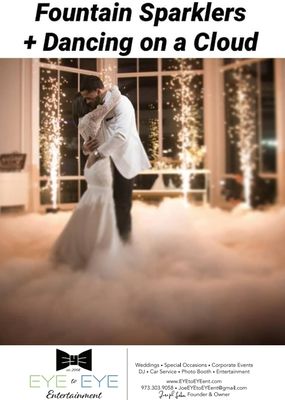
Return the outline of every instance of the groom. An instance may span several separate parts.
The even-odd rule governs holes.
[[[110,157],[113,170],[113,193],[118,231],[123,241],[127,242],[130,238],[131,226],[132,191],[135,176],[141,171],[151,166],[144,149],[137,131],[135,114],[133,106],[127,97],[122,95],[118,103],[109,113],[103,121],[98,135],[96,139],[90,139],[84,143],[83,148],[85,154],[90,154],[93,163],[105,157]],[[109,91],[104,85],[100,78],[93,76],[85,78],[81,86],[80,91],[87,104],[93,109],[95,108],[111,95]]]

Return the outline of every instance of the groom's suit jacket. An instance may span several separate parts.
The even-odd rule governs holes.
[[[111,157],[116,167],[125,178],[130,179],[134,177],[140,172],[151,167],[150,163],[140,139],[136,126],[135,112],[132,104],[128,98],[122,95],[117,105],[111,110],[102,123],[101,128],[101,133],[104,139],[103,143],[98,148],[98,150],[102,155]],[[110,96],[110,92],[107,92],[106,96]]]

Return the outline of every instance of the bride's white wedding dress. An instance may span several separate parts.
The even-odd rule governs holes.
[[[89,168],[85,167],[84,174],[88,184],[88,187],[79,202],[70,219],[56,242],[52,251],[52,259],[57,262],[67,264],[77,269],[87,268],[96,262],[96,256],[102,258],[102,252],[114,253],[117,249],[119,240],[117,231],[112,188],[112,177],[109,157],[98,161]]]
[[[94,268],[94,270],[102,268],[102,263],[106,265],[106,260],[110,259],[117,251],[120,241],[117,229],[113,198],[112,175],[110,157],[98,161],[90,167],[85,166],[84,173],[87,183],[87,189],[77,205],[71,217],[63,231],[54,244],[51,254],[51,258],[54,263],[67,264],[76,269]],[[116,103],[118,99],[118,89],[113,89],[111,98],[107,103],[84,116],[79,124],[79,133],[89,136],[96,134],[95,129],[99,130],[100,122]]]

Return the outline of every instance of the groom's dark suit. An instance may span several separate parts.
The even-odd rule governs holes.
[[[128,240],[131,230],[131,217],[132,193],[134,178],[141,171],[151,166],[138,134],[136,126],[136,121],[134,109],[129,99],[125,96],[121,96],[119,102],[110,112],[102,123],[100,135],[102,139],[101,144],[98,148],[99,153],[106,157],[110,156],[112,161],[113,169],[113,192],[116,212],[117,224],[120,235],[123,240]],[[106,96],[111,96],[110,92],[107,92]]]

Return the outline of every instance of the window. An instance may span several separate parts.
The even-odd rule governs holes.
[[[142,141],[148,155],[153,164],[157,161],[161,160],[174,164],[179,162],[179,146],[178,135],[180,128],[179,121],[175,121],[175,116],[181,112],[182,103],[181,99],[176,94],[181,92],[181,85],[184,84],[190,87],[193,98],[192,106],[196,111],[197,129],[199,132],[199,145],[203,145],[204,139],[203,134],[204,130],[203,123],[203,59],[118,59],[118,85],[122,93],[128,96],[134,106],[136,113],[138,130]],[[157,176],[151,175],[144,175],[138,177],[135,185],[137,189],[150,189]],[[183,101],[189,101],[188,98]]]
[[[182,109],[189,106],[194,117],[199,146],[204,145],[204,108],[203,89],[204,75],[202,59],[128,59],[122,58],[107,63],[111,70],[113,83],[117,82],[121,92],[130,99],[135,109],[138,130],[143,144],[150,159],[155,166],[168,165],[179,165],[181,149],[179,142],[179,133],[181,129],[181,122],[177,116],[181,114]],[[86,189],[86,183],[83,176],[83,170],[86,159],[81,150],[81,139],[73,122],[71,110],[72,100],[79,89],[82,78],[86,75],[99,75],[105,61],[92,59],[40,59],[40,181],[41,205],[51,204],[51,193],[49,185],[49,173],[45,159],[48,149],[43,143],[47,135],[45,120],[50,111],[47,112],[47,104],[54,108],[53,112],[60,120],[60,154],[58,204],[76,204]],[[139,175],[135,185],[137,189],[150,189],[157,177],[156,175]],[[174,184],[178,188],[181,184],[181,176],[164,177],[165,185]],[[188,89],[187,94],[183,99],[180,95],[183,87]],[[203,167],[202,160],[199,167]],[[193,187],[197,184],[193,181]]]
[[[78,135],[77,128],[72,119],[72,100],[79,90],[80,82],[84,76],[97,73],[98,67],[97,59],[41,59],[40,62],[40,201],[42,205],[51,204],[51,189],[49,183],[50,162],[48,159],[51,148],[51,144],[50,135],[53,135],[56,129],[54,125],[55,121],[59,122],[60,136],[60,163],[59,167],[58,204],[64,204],[77,203],[80,198],[86,189],[86,185],[83,176],[83,170],[86,158],[81,151],[81,139]]]
[[[274,70],[274,60],[255,60],[227,59],[224,63],[223,71],[224,77],[225,112],[226,155],[225,172],[227,177],[225,187],[225,198],[242,199],[241,182],[241,168],[240,151],[243,139],[237,134],[236,127],[242,125],[244,133],[240,131],[241,135],[248,135],[252,131],[251,139],[253,171],[252,196],[252,204],[256,205],[274,202],[276,191],[276,138],[275,115]]]

